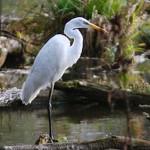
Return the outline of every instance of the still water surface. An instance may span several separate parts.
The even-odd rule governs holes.
[[[98,139],[104,137],[115,135],[119,135],[126,136],[126,120],[124,111],[118,109],[113,112],[112,113],[108,107],[98,105],[90,107],[86,106],[82,106],[74,105],[76,106],[66,105],[59,106],[54,106],[52,111],[53,119],[52,119],[54,134],[55,138],[62,137],[66,136],[69,141],[88,141]],[[1,109],[0,112],[0,145],[6,144],[8,145],[21,143],[28,144],[34,144],[39,135],[43,133],[47,133],[48,129],[48,121],[47,110],[42,108],[38,109],[31,108],[29,109],[24,107],[23,109]],[[132,114],[131,125],[132,132],[132,136],[137,138],[150,140],[150,122],[143,116],[141,111],[134,110],[131,114]]]

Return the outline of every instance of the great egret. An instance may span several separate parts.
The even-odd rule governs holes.
[[[107,31],[91,23],[85,19],[81,17],[78,17],[71,20],[65,25],[64,32],[66,36],[59,34],[56,35],[49,40],[43,47],[38,54],[35,60],[30,73],[27,78],[27,79],[23,85],[22,89],[21,98],[22,102],[26,104],[31,103],[42,89],[44,89],[50,85],[49,100],[49,135],[52,140],[53,138],[52,132],[51,117],[51,102],[53,90],[55,82],[59,80],[62,76],[67,68],[70,67],[77,62],[81,54],[83,45],[83,38],[81,34],[78,29],[79,28],[89,28],[89,27],[93,28],[97,30],[101,30],[105,32],[107,32]],[[70,40],[68,39],[72,39],[74,40],[72,45],[70,44]]]

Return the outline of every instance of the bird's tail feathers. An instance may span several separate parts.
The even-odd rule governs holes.
[[[27,105],[28,104],[32,102],[36,97],[42,89],[46,88],[49,84],[50,83],[46,81],[48,80],[44,80],[46,79],[41,77],[43,76],[41,76],[31,73],[27,78],[26,82],[23,85],[21,95],[21,99],[23,103]]]
[[[23,85],[21,95],[21,97],[20,97],[22,101],[22,103],[26,105],[31,103],[36,97],[42,89],[47,89],[45,88],[49,85],[47,83],[40,86],[33,86],[36,85],[32,83],[30,84],[29,84],[25,82]]]

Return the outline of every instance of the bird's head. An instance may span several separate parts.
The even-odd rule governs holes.
[[[106,30],[100,27],[95,25],[92,23],[91,23],[87,20],[81,17],[76,17],[78,18],[75,18],[71,20],[67,23],[68,25],[73,27],[73,29],[82,28],[92,28],[97,30],[101,30],[106,33],[108,33]]]

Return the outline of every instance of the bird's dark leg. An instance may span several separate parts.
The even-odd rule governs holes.
[[[53,137],[52,129],[52,125],[51,116],[52,116],[51,113],[52,105],[51,104],[53,92],[54,87],[54,83],[51,83],[51,86],[48,99],[49,99],[48,110],[49,126],[49,135],[51,140],[55,139]]]

